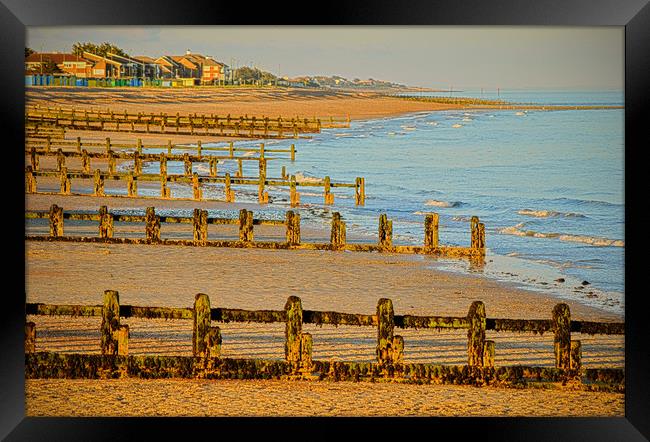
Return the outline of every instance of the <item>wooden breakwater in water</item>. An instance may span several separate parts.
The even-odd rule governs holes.
[[[446,104],[469,106],[487,106],[491,108],[497,107],[499,109],[514,110],[514,109],[547,111],[558,110],[594,110],[621,109],[625,107],[621,105],[555,105],[528,103],[517,103],[500,100],[483,99],[468,97],[417,96],[391,95],[391,97],[409,101],[428,102]]]
[[[167,175],[167,155],[149,156],[153,159],[158,159],[160,166],[160,174],[142,174],[142,164],[147,155],[134,154],[134,171],[127,173],[116,173],[115,168],[117,155],[108,154],[108,172],[103,172],[99,169],[91,172],[90,159],[93,155],[85,151],[81,153],[82,172],[69,171],[65,165],[66,154],[57,151],[57,170],[33,170],[39,168],[37,152],[33,151],[30,155],[31,165],[25,168],[25,178],[26,194],[49,194],[38,190],[38,177],[58,177],[60,182],[58,195],[73,195],[152,198],[172,199],[172,191],[167,185],[171,182],[192,184],[192,200],[201,201],[216,201],[235,202],[235,193],[231,186],[258,186],[258,203],[263,204],[270,202],[266,186],[285,187],[289,189],[291,207],[300,206],[300,194],[297,187],[323,187],[324,204],[334,204],[333,188],[355,188],[355,205],[365,205],[365,178],[357,177],[354,183],[334,182],[327,176],[322,179],[297,180],[295,175],[287,176],[284,166],[282,172],[283,176],[279,178],[267,177],[267,158],[250,158],[259,162],[259,175],[255,177],[243,177],[241,161],[239,163],[238,176],[232,177],[226,172],[223,177],[217,176],[217,165],[218,159],[214,157],[202,157],[201,161],[210,163],[210,176],[201,176],[191,170],[193,162],[187,153],[183,155],[185,175]],[[138,194],[138,182],[160,182],[160,197],[145,197]],[[204,184],[224,184],[224,200],[205,199],[203,195]],[[127,195],[109,195],[105,193],[105,180],[126,181]],[[93,193],[72,193],[72,178],[82,180],[93,180]]]
[[[266,154],[289,153],[292,162],[295,161],[296,148],[294,143],[288,149],[276,148],[266,148],[264,143],[260,143],[259,148],[245,147],[235,147],[234,142],[229,142],[227,146],[203,146],[203,142],[199,139],[195,145],[173,143],[169,140],[164,144],[144,144],[139,137],[135,143],[114,143],[110,137],[106,137],[104,142],[82,140],[80,136],[74,140],[59,138],[53,138],[47,135],[41,137],[27,137],[25,145],[26,153],[34,152],[40,155],[49,155],[55,150],[61,150],[64,154],[70,152],[82,153],[84,149],[91,151],[95,149],[103,150],[106,154],[123,150],[136,150],[138,154],[143,155],[148,150],[166,150],[167,155],[173,155],[175,151],[180,150],[201,158],[204,152],[210,153],[215,152],[228,152],[228,156],[223,158],[234,159],[236,152],[257,153],[260,157],[264,158]]]
[[[26,240],[43,241],[59,241],[127,244],[146,244],[269,249],[349,251],[439,255],[451,257],[484,259],[485,253],[485,228],[477,217],[472,217],[470,224],[470,247],[444,246],[439,244],[438,236],[438,214],[431,214],[426,216],[424,224],[424,244],[420,246],[394,245],[392,239],[392,221],[384,214],[380,215],[378,229],[378,242],[374,244],[348,243],[346,239],[346,225],[337,211],[332,215],[330,243],[306,243],[301,241],[300,228],[300,214],[287,210],[284,220],[269,220],[255,219],[252,212],[245,209],[240,210],[238,219],[218,218],[208,217],[206,210],[194,209],[192,217],[161,216],[156,214],[154,206],[147,208],[144,215],[125,215],[109,213],[106,206],[101,206],[98,213],[64,212],[63,208],[53,204],[49,211],[25,211],[25,219],[49,219],[49,235],[26,235]],[[98,237],[66,236],[64,232],[64,221],[71,220],[98,222]],[[254,225],[265,225],[285,226],[285,241],[262,242],[254,240]],[[161,223],[193,224],[193,240],[161,238]],[[209,224],[228,224],[239,225],[239,237],[234,240],[209,240],[208,231]],[[118,238],[114,236],[116,222],[144,224],[144,236],[140,238]]]
[[[458,317],[395,315],[391,299],[379,298],[375,314],[355,314],[326,311],[303,310],[300,297],[289,296],[283,310],[247,310],[212,306],[208,295],[200,293],[195,296],[193,307],[179,308],[120,305],[118,291],[105,290],[102,305],[55,305],[39,303],[26,303],[26,315],[101,317],[99,355],[37,352],[38,343],[35,323],[27,322],[25,330],[26,378],[112,378],[116,377],[242,379],[296,378],[362,381],[388,380],[402,382],[521,386],[544,382],[563,383],[572,382],[587,390],[624,391],[624,371],[620,369],[586,369],[582,367],[582,347],[580,341],[571,339],[571,332],[590,334],[624,334],[624,323],[573,321],[567,304],[556,304],[549,319],[536,320],[487,318],[484,302],[473,301],[467,315]],[[120,320],[133,317],[151,319],[192,320],[192,357],[174,356],[129,356],[129,326]],[[313,360],[312,353],[314,343],[312,335],[302,331],[303,324],[374,327],[376,331],[376,362],[326,362]],[[285,323],[284,360],[236,359],[221,358],[223,341],[221,330],[211,322],[230,322]],[[463,366],[407,363],[408,345],[401,336],[395,334],[395,328],[467,330],[467,364]],[[487,330],[527,333],[553,333],[555,368],[517,366],[495,367],[495,342],[485,339]]]

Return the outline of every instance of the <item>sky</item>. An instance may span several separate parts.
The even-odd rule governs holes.
[[[339,75],[346,78],[377,79],[415,86],[454,90],[475,88],[496,89],[624,89],[624,27],[610,26],[592,27],[462,26],[317,26],[303,27],[285,26],[76,26],[72,27],[28,27],[27,32],[27,45],[38,52],[69,52],[74,42],[114,43],[131,55],[182,55],[186,50],[212,56],[232,67],[253,66],[282,76],[319,75]]]

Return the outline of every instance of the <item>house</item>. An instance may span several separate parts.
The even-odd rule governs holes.
[[[133,59],[141,63],[143,72],[144,72],[144,77],[151,79],[163,78],[163,68],[168,72],[166,73],[171,73],[171,71],[155,61],[153,58],[146,56],[134,56]]]
[[[123,76],[124,69],[122,63],[108,58],[85,51],[83,53],[83,58],[92,62],[93,66],[91,78],[119,78]]]
[[[169,56],[162,56],[154,60],[155,64],[159,66],[161,78],[178,78],[183,77],[185,67],[178,62],[173,59]]]
[[[122,56],[117,54],[111,53],[107,53],[106,56],[110,59],[117,62],[121,63],[121,70],[120,77],[135,77],[139,78],[144,76],[144,66],[142,62],[127,56]]]
[[[215,60],[211,57],[193,53],[188,49],[185,55],[173,56],[168,57],[182,66],[185,72],[185,76],[199,79],[201,84],[214,84],[220,82],[224,82],[229,75],[228,66],[220,62]]]
[[[87,78],[91,76],[91,69],[94,63],[82,57],[69,53],[33,53],[25,59],[25,70],[31,73],[40,73],[43,67],[47,62],[52,62],[65,74],[81,78]]]

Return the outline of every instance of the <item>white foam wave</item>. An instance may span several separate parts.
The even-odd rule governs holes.
[[[458,201],[452,202],[433,200],[427,200],[425,203],[426,206],[431,206],[447,208],[457,207],[461,205],[462,203]]]
[[[451,128],[459,128],[463,126],[460,124],[455,124],[451,126],[453,127]]]
[[[584,235],[580,235],[557,233],[550,233],[538,232],[530,230],[522,230],[525,224],[526,223],[520,223],[514,226],[503,228],[498,230],[498,233],[524,237],[545,238],[557,239],[561,241],[574,242],[578,242],[595,246],[625,247],[624,240],[620,240]]]
[[[583,218],[586,216],[581,214],[577,213],[568,212],[566,213],[549,210],[541,210],[523,209],[516,212],[521,215],[541,218],[552,217],[560,217],[558,216],[566,217],[570,217]]]
[[[314,177],[310,176],[306,176],[303,172],[296,172],[295,177],[297,182],[320,182],[321,178]]]

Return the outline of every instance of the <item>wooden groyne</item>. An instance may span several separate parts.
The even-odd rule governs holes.
[[[212,306],[208,295],[200,293],[195,296],[193,307],[179,308],[120,305],[118,291],[105,290],[102,305],[56,305],[37,303],[26,303],[26,315],[50,315],[80,317],[101,317],[100,355],[37,352],[37,330],[33,322],[27,322],[25,330],[26,378],[110,378],[114,377],[244,379],[295,378],[363,381],[387,380],[401,382],[521,386],[542,382],[578,382],[581,388],[591,390],[624,391],[624,373],[622,369],[586,369],[582,367],[582,349],[580,341],[571,339],[571,332],[593,334],[624,334],[624,323],[572,321],[568,304],[557,304],[552,311],[551,318],[534,320],[487,318],[485,306],[482,301],[473,301],[466,316],[456,317],[395,315],[391,299],[379,298],[375,314],[355,314],[326,311],[303,310],[301,298],[290,295],[282,310],[246,310]],[[376,362],[328,362],[312,360],[313,336],[303,331],[303,324],[359,326],[374,327],[376,331]],[[123,318],[192,320],[192,356],[129,356],[129,326],[121,322]],[[221,358],[223,341],[221,329],[212,321],[224,323],[232,322],[285,323],[284,360],[234,359]],[[395,328],[440,329],[467,330],[467,364],[462,366],[408,363],[408,343],[395,332]],[[527,333],[553,333],[555,368],[514,366],[495,367],[496,342],[485,339],[487,330]]]
[[[239,219],[215,218],[208,217],[206,210],[194,209],[193,217],[160,216],[156,214],[154,206],[147,208],[144,215],[125,215],[109,213],[106,206],[101,206],[98,213],[64,212],[63,208],[53,204],[49,211],[25,211],[25,219],[49,219],[49,235],[26,235],[26,240],[43,241],[60,241],[126,244],[147,244],[247,248],[303,250],[322,250],[422,254],[483,259],[485,255],[485,232],[484,227],[477,217],[472,217],[470,224],[470,247],[443,246],[438,243],[438,231],[437,214],[426,215],[424,226],[424,244],[419,246],[393,245],[392,240],[392,222],[383,213],[379,219],[379,238],[376,244],[347,243],[345,223],[337,211],[332,216],[330,243],[306,243],[301,241],[300,230],[300,214],[287,210],[284,220],[264,220],[254,218],[252,212],[241,208]],[[67,236],[64,233],[64,220],[92,221],[98,223],[98,237]],[[254,240],[254,225],[265,225],[285,226],[285,240],[281,242],[263,242]],[[161,223],[193,224],[193,240],[162,238],[160,232]],[[209,240],[207,226],[211,224],[239,224],[239,237],[235,240]],[[144,223],[144,238],[115,238],[114,233],[114,226],[116,222],[133,223]]]
[[[225,115],[189,113],[185,114],[154,113],[119,111],[108,109],[83,109],[70,107],[52,106],[44,106],[37,104],[25,107],[27,115],[39,116],[43,114],[48,115],[57,115],[80,116],[100,119],[105,118],[144,122],[148,121],[152,123],[161,121],[170,122],[177,118],[183,123],[191,122],[202,124],[204,120],[212,124],[224,123],[228,126],[234,122],[247,123],[259,123],[260,121],[279,126],[283,125],[287,129],[292,128],[294,123],[301,124],[305,131],[312,130],[317,131],[321,128],[336,128],[349,127],[351,119],[349,115],[344,117],[338,116],[314,116],[310,118],[305,116],[282,116],[272,117],[265,115],[258,116],[252,115]]]
[[[166,150],[167,155],[172,155],[178,150],[189,153],[201,158],[204,152],[210,153],[215,152],[228,152],[228,156],[222,158],[234,159],[236,152],[256,153],[264,159],[269,154],[288,153],[292,162],[295,161],[295,155],[297,151],[293,143],[288,149],[276,148],[267,148],[264,143],[260,143],[259,148],[235,146],[233,142],[229,142],[227,146],[204,146],[202,140],[197,140],[196,145],[180,144],[175,144],[169,139],[166,144],[144,144],[140,138],[136,139],[135,143],[115,143],[110,137],[106,137],[104,142],[88,141],[78,137],[74,140],[53,138],[48,135],[40,137],[27,137],[25,145],[26,153],[34,152],[39,155],[46,155],[58,149],[62,150],[64,154],[70,152],[82,153],[84,149],[88,150],[97,149],[102,150],[107,154],[118,151],[127,150],[136,150],[141,156],[149,150]]]
[[[500,100],[494,100],[466,97],[418,96],[390,95],[392,97],[410,101],[428,102],[446,104],[470,106],[485,106],[491,108],[505,109],[538,110],[544,111],[561,110],[593,110],[624,109],[623,105],[556,105],[525,103],[517,103]]]
[[[284,177],[276,178],[267,177],[267,158],[249,158],[249,160],[257,160],[259,164],[259,173],[258,177],[230,176],[229,172],[221,176],[217,175],[217,157],[202,157],[201,161],[210,163],[210,176],[204,176],[192,171],[192,160],[187,153],[181,157],[184,162],[185,175],[167,175],[167,161],[170,157],[163,155],[158,156],[152,155],[151,160],[157,158],[160,164],[160,174],[142,174],[142,163],[146,156],[135,154],[133,171],[128,173],[119,173],[115,171],[115,160],[117,155],[108,158],[108,173],[97,169],[91,173],[90,159],[93,154],[81,152],[82,172],[69,171],[65,165],[66,155],[60,152],[57,155],[58,170],[33,170],[39,167],[37,153],[31,154],[31,165],[25,168],[26,193],[39,194],[51,194],[38,191],[38,177],[58,177],[60,182],[58,195],[79,195],[108,197],[150,198],[138,194],[138,182],[160,182],[160,196],[156,199],[182,199],[173,197],[168,183],[187,183],[192,185],[192,201],[216,201],[235,202],[235,193],[231,186],[258,186],[258,203],[265,204],[270,201],[266,186],[284,187],[289,188],[291,208],[300,206],[300,195],[297,187],[323,187],[324,204],[334,204],[334,195],[331,188],[355,188],[355,205],[365,205],[365,178],[358,177],[354,183],[334,182],[328,176],[321,180],[298,181],[294,175],[287,176],[283,168]],[[127,195],[110,195],[105,193],[105,180],[127,181]],[[221,200],[203,198],[204,184],[223,184],[225,199]],[[93,180],[93,193],[72,193],[71,186],[71,179]],[[241,161],[236,175],[242,174]]]
[[[313,121],[307,118],[300,119],[294,118],[287,119],[266,117],[262,118],[244,116],[234,117],[229,114],[225,116],[198,114],[182,115],[178,112],[175,116],[162,113],[158,114],[106,112],[70,109],[26,109],[26,126],[41,125],[49,125],[65,129],[143,133],[232,137],[265,138],[297,138],[306,136],[300,134],[320,132],[322,127],[321,119]]]

